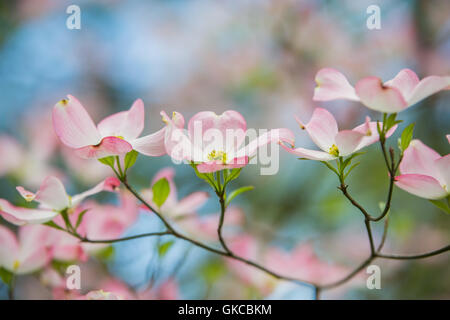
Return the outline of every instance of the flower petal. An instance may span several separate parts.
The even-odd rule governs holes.
[[[1,266],[9,270],[13,269],[14,262],[19,251],[19,244],[15,235],[10,229],[0,224],[0,266]]]
[[[98,130],[102,137],[112,136],[121,137],[125,140],[130,141],[138,137],[142,132],[144,128],[145,120],[145,114],[143,101],[141,99],[137,99],[133,104],[131,108],[127,111],[119,112],[108,117],[102,120],[97,126]]]
[[[127,153],[132,150],[131,144],[124,140],[117,137],[110,136],[103,138],[99,144],[95,145],[91,145],[76,149],[75,152],[79,157],[87,159],[95,158],[97,159],[109,156],[116,155],[122,155]]]
[[[194,213],[208,201],[209,195],[207,192],[195,192],[191,194],[180,200],[179,202],[173,210],[176,215],[178,215]]]
[[[120,186],[120,182],[117,178],[113,177],[109,177],[92,188],[84,192],[79,194],[72,197],[72,202],[71,200],[72,208],[76,206],[84,200],[85,198],[93,195],[103,191],[108,191],[112,192],[118,190],[116,189]]]
[[[20,245],[19,262],[20,264],[15,272],[18,274],[24,274],[33,272],[45,266],[49,261],[51,257],[50,248],[47,246],[49,235],[52,229],[41,225],[29,225],[20,227],[18,237]]]
[[[379,141],[379,136],[377,128],[377,122],[372,121],[371,122],[369,117],[367,117],[365,123],[358,126],[351,130],[359,132],[364,134],[364,136],[361,140],[359,145],[356,147],[355,152],[378,141]],[[395,125],[386,133],[386,138],[390,137],[395,131],[397,127],[399,126]]]
[[[68,99],[62,100],[55,105],[53,109],[53,124],[56,134],[64,144],[72,148],[79,148],[85,146],[98,144],[101,138],[96,126],[87,112],[81,104],[75,97],[68,95]]]
[[[382,112],[393,113],[401,111],[407,107],[408,105],[404,98],[399,90],[393,87],[385,86],[379,78],[375,77],[367,77],[359,80],[355,87],[356,93],[359,97],[362,103],[367,107],[374,110]]]
[[[446,197],[449,194],[446,191],[435,178],[429,176],[418,174],[404,174],[396,177],[396,185],[400,188],[414,195],[427,199],[438,199]]]
[[[317,85],[314,91],[313,101],[326,101],[338,99],[345,99],[357,101],[359,100],[355,93],[355,89],[351,86],[346,78],[343,74],[336,70],[331,68],[325,68],[318,71],[315,78]]]
[[[249,160],[248,156],[247,156],[235,158],[230,162],[224,163],[221,161],[216,161],[204,162],[197,165],[197,170],[201,173],[209,173],[219,171],[225,169],[230,169],[239,168],[243,167],[247,165]]]
[[[330,148],[335,142],[335,137],[338,132],[338,127],[337,123],[335,119],[331,113],[325,109],[321,108],[316,108],[309,122],[301,128],[306,130],[316,145],[321,149],[328,152]]]
[[[27,208],[17,207],[13,205],[6,200],[0,198],[0,215],[2,215],[4,219],[16,225],[37,224],[44,223],[51,220],[57,216],[59,213],[51,210],[41,209],[31,209]]]
[[[196,114],[189,120],[188,127],[189,137],[196,147],[202,150],[212,150],[221,151],[229,153],[235,153],[245,140],[246,134],[246,122],[244,118],[239,112],[233,110],[229,110],[219,115],[215,114],[214,112],[208,111],[200,112]]]
[[[70,201],[63,184],[59,179],[53,176],[47,176],[41,184],[40,188],[36,194],[26,190],[20,186],[16,188],[23,197],[28,201],[34,200],[40,203],[42,208],[50,209],[58,211],[62,210],[70,206]]]
[[[450,189],[450,154],[447,155],[440,158],[435,161],[435,165],[437,170],[438,179],[445,189],[446,189],[448,193]]]
[[[360,144],[362,140],[365,136],[364,133],[352,130],[344,130],[339,132],[336,136],[335,140],[339,151],[339,156],[345,156],[349,155],[354,152]]]
[[[191,142],[184,128],[184,117],[180,113],[174,112],[172,118],[168,117],[168,116],[163,110],[161,114],[163,121],[168,126],[166,126],[164,142],[166,153],[174,160],[178,161],[189,160],[189,161],[193,160],[193,147]]]
[[[410,106],[428,97],[429,96],[442,90],[450,90],[450,76],[443,77],[439,76],[428,76],[430,77],[423,78],[417,85],[412,92],[410,96],[407,101]]]
[[[414,89],[419,83],[419,79],[415,72],[409,69],[403,69],[392,79],[384,83],[386,86],[393,87],[399,90],[406,101],[408,101],[409,98]]]
[[[135,150],[142,154],[155,157],[157,156],[161,156],[166,154],[165,143],[164,144],[165,138],[165,133],[166,128],[162,128],[155,133],[138,138],[130,142],[134,150]]]
[[[294,145],[295,141],[294,135],[292,131],[288,129],[284,128],[280,128],[278,129],[273,129],[260,135],[260,136],[252,140],[248,145],[244,147],[239,150],[236,156],[241,158],[246,156],[253,157],[258,149],[259,148],[271,143],[277,143],[281,142],[291,144],[289,145]]]
[[[399,167],[401,174],[418,174],[427,175],[438,179],[438,173],[437,169],[435,165],[435,161],[441,157],[438,153],[429,147],[424,144],[419,140],[416,139],[411,141],[409,147],[405,150],[404,155]]]
[[[281,144],[282,148],[286,150],[286,151],[299,157],[312,160],[325,161],[336,159],[337,157],[334,156],[326,152],[322,151],[313,150],[302,148],[298,148],[294,149],[288,147],[283,144]]]

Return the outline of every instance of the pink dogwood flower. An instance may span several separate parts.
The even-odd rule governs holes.
[[[412,70],[406,69],[401,70],[394,78],[383,83],[380,78],[372,76],[363,78],[356,83],[355,88],[351,85],[343,74],[336,70],[331,68],[325,68],[318,71],[315,78],[317,85],[314,92],[313,100],[318,101],[327,101],[341,99],[359,101],[368,108],[378,111],[388,113],[397,113],[442,90],[450,90],[450,76],[429,76],[419,80],[418,76]]]
[[[399,168],[401,175],[395,177],[397,186],[406,191],[412,194],[422,198],[434,200],[444,198],[450,196],[450,154],[442,156],[434,150],[427,146],[419,140],[412,140],[409,146],[404,152],[404,156],[400,164]]]
[[[366,122],[358,126],[351,130],[345,130],[339,131],[336,120],[330,112],[322,108],[316,108],[309,122],[305,126],[297,117],[297,121],[302,129],[306,130],[313,141],[322,151],[312,150],[299,147],[294,149],[281,144],[285,150],[300,157],[312,160],[329,161],[340,157],[347,156],[361,149],[378,141],[379,139],[376,122],[371,122],[369,117],[366,118]],[[388,131],[386,136],[389,137],[395,130],[397,126],[395,126]]]
[[[4,226],[0,226],[0,266],[13,273],[18,274],[24,274],[31,273],[45,266],[51,260],[51,250],[47,247],[46,242],[48,227],[42,226],[26,226],[19,228],[18,235],[17,237],[11,230]]]
[[[116,178],[111,177],[106,179],[92,188],[82,193],[76,195],[72,197],[68,195],[61,181],[57,178],[53,176],[49,176],[43,182],[38,192],[33,193],[20,186],[17,189],[24,199],[29,202],[34,200],[39,203],[38,208],[30,208],[18,207],[13,205],[5,199],[0,199],[0,214],[6,220],[17,225],[44,223],[53,219],[63,210],[74,208],[86,198],[102,191],[114,191],[120,185],[120,181]]]
[[[247,125],[243,116],[238,111],[228,110],[222,114],[218,115],[210,111],[199,112],[192,117],[189,122],[187,132],[183,130],[184,126],[184,118],[181,114],[175,113],[171,120],[164,111],[161,113],[163,120],[167,125],[165,144],[167,154],[177,161],[184,161],[196,163],[199,172],[204,173],[214,172],[226,169],[240,168],[246,166],[249,162],[249,158],[253,157],[256,153],[257,149],[272,142],[284,141],[293,144],[294,139],[293,134],[289,129],[274,129],[267,132],[252,140],[248,145],[244,146],[247,130]]]
[[[134,150],[148,156],[161,156],[165,154],[164,145],[164,139],[165,127],[155,133],[138,138],[144,128],[144,105],[141,99],[136,100],[128,111],[118,112],[104,119],[96,126],[87,112],[81,104],[75,97],[68,95],[67,98],[62,100],[55,105],[53,111],[53,124],[56,134],[64,144],[71,148],[75,149],[76,154],[83,158],[101,158],[113,155],[122,155]]]

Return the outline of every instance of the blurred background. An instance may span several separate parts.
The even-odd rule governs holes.
[[[312,143],[296,124],[294,114],[307,122],[315,106],[325,107],[335,115],[341,128],[348,129],[362,123],[366,115],[379,120],[381,114],[373,113],[359,104],[345,101],[318,103],[312,101],[315,74],[321,67],[333,67],[344,73],[353,84],[363,76],[374,75],[386,80],[392,78],[402,68],[412,68],[420,76],[450,74],[450,2],[445,0],[353,1],[300,0],[190,1],[175,0],[137,1],[102,0],[98,1],[19,0],[0,2],[0,197],[23,205],[14,186],[21,184],[35,191],[45,176],[52,174],[61,178],[72,194],[93,186],[110,173],[99,162],[79,159],[59,144],[53,132],[50,115],[53,105],[67,94],[77,96],[96,122],[114,112],[128,109],[136,98],[142,98],[146,108],[146,134],[162,127],[159,111],[180,111],[187,119],[197,112],[210,109],[218,113],[234,108],[245,116],[249,128],[289,128],[296,132],[296,145],[310,147]],[[365,259],[369,252],[362,216],[339,192],[337,178],[319,162],[301,161],[284,152],[280,152],[280,169],[277,175],[260,176],[258,166],[248,166],[232,187],[255,185],[256,189],[235,200],[243,216],[242,232],[256,241],[260,247],[271,246],[290,253],[301,244],[310,246],[320,260],[349,270]],[[102,274],[109,274],[127,283],[130,288],[138,288],[156,279],[175,279],[179,298],[266,298],[252,281],[243,281],[241,271],[221,258],[177,241],[163,257],[155,252],[156,238],[115,245],[107,262],[92,258],[85,264],[92,282]],[[364,272],[345,286],[322,293],[324,298],[369,299],[450,298],[449,254],[411,262],[375,261],[382,269],[382,290],[366,290]],[[386,253],[419,253],[441,247],[449,242],[450,218],[426,201],[395,188]],[[450,133],[450,93],[442,92],[423,101],[399,116],[405,123],[416,122],[415,136],[443,155],[450,149],[444,135]],[[376,215],[387,194],[388,178],[378,145],[372,145],[361,158],[362,163],[348,178],[351,194]],[[173,166],[180,198],[196,190],[209,191],[208,186],[198,180],[190,166],[174,166],[169,157],[151,158],[140,156],[129,178],[138,189],[148,187],[153,177],[162,167]],[[19,277],[17,293],[21,298],[51,298],[51,292],[40,289],[38,276]],[[68,30],[66,9],[71,3],[81,7],[81,30]],[[366,25],[368,5],[381,7],[381,30],[369,30]],[[158,224],[143,212],[126,234],[145,232]],[[219,206],[212,197],[200,211],[200,215],[217,214]],[[375,228],[375,238],[380,239],[383,227],[381,222]],[[305,286],[300,295],[304,298],[313,297]],[[319,275],[321,281],[328,282],[328,271]],[[396,147],[397,134],[389,142]],[[100,196],[99,201],[116,201]]]

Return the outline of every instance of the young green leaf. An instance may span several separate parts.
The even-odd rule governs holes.
[[[14,275],[13,274],[13,273],[1,267],[0,268],[0,278],[5,284],[10,285],[12,281]]]
[[[409,125],[403,130],[401,137],[400,148],[403,153],[408,147],[412,139],[413,135],[414,126],[415,124],[413,123]]]
[[[161,207],[165,202],[167,198],[170,193],[170,187],[167,179],[166,178],[162,178],[155,183],[152,188],[153,196],[153,202],[159,207]]]
[[[246,186],[239,188],[233,191],[228,195],[226,199],[225,206],[228,206],[234,198],[240,194],[254,189],[254,187],[252,186]]]
[[[165,242],[159,245],[158,249],[158,253],[160,257],[163,257],[168,251],[174,243],[174,241],[172,240]]]
[[[430,202],[443,211],[448,214],[450,214],[450,207],[444,202],[440,200],[429,200]]]
[[[114,168],[115,160],[116,159],[112,156],[107,156],[109,157],[106,157],[98,159],[98,161],[113,168]]]
[[[135,163],[137,159],[138,155],[138,152],[134,150],[133,150],[129,152],[125,155],[124,163],[125,167],[124,169],[126,172],[128,168],[132,167]]]
[[[75,227],[75,231],[77,230],[81,223],[85,214],[89,209],[86,209],[82,211],[79,215],[77,219]]]
[[[53,221],[49,221],[45,223],[43,223],[43,224],[50,227],[63,231],[64,231],[64,228],[63,228],[59,226],[55,223]]]

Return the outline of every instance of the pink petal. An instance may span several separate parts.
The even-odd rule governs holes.
[[[437,172],[437,177],[441,184],[448,192],[450,189],[450,154],[447,155],[442,157],[436,160],[435,161],[435,165]]]
[[[364,133],[352,130],[344,130],[339,132],[336,136],[335,140],[339,151],[339,156],[346,156],[351,154],[356,151],[357,148],[360,144],[362,140],[365,136]]]
[[[130,110],[117,113],[110,116],[101,121],[97,126],[98,130],[102,137],[112,136],[121,137],[125,140],[130,141],[137,138],[142,132],[144,128],[145,120],[145,114],[143,101],[141,99],[137,99],[133,104]]]
[[[181,200],[174,209],[177,215],[194,213],[208,201],[209,195],[207,192],[194,192]]]
[[[354,151],[357,151],[361,149],[374,143],[379,141],[379,136],[377,128],[377,122],[372,121],[371,122],[369,117],[367,117],[366,122],[366,123],[358,126],[353,129],[353,131],[356,131],[364,134],[364,136],[361,140],[359,145],[358,145]],[[394,125],[386,134],[387,138],[391,136],[395,131],[397,129],[397,125]]]
[[[19,228],[20,255],[20,265],[16,272],[20,274],[30,273],[43,267],[48,263],[51,257],[50,249],[47,245],[47,240],[52,230],[46,226],[38,225],[30,225]]]
[[[189,160],[190,162],[193,158],[193,147],[190,139],[184,129],[184,118],[181,114],[174,112],[172,118],[169,118],[166,113],[162,110],[161,115],[163,120],[166,124],[165,137],[164,141],[166,152],[173,160],[178,161]]]
[[[80,194],[76,195],[72,197],[72,207],[76,206],[84,200],[85,198],[93,195],[103,191],[108,191],[112,192],[118,190],[116,189],[120,186],[120,182],[117,178],[113,177],[109,177],[92,188]]]
[[[126,141],[117,137],[110,136],[103,138],[99,144],[95,145],[91,145],[76,149],[75,153],[82,158],[88,159],[95,158],[97,159],[109,156],[118,155],[124,155],[132,150],[132,146]]]
[[[63,184],[59,179],[53,176],[47,176],[44,180],[36,194],[26,190],[22,187],[17,187],[17,189],[22,196],[28,201],[34,200],[40,203],[43,208],[51,209],[53,210],[60,211],[70,206],[70,201]]]
[[[450,90],[450,76],[445,77],[435,76],[428,76],[430,77],[423,78],[417,85],[412,92],[408,100],[408,105],[413,105],[421,100],[425,99],[429,96],[442,90]]]
[[[345,99],[357,101],[359,100],[355,93],[355,89],[351,86],[346,78],[343,74],[336,70],[331,68],[325,68],[318,71],[316,75],[315,79],[317,86],[314,91],[313,101],[326,101],[338,99]]]
[[[238,112],[229,109],[222,114],[218,115],[210,111],[200,112],[194,115],[190,120],[188,124],[188,130],[190,139],[194,142],[194,145],[202,150],[208,149],[230,153],[231,152],[235,153],[245,140],[246,132],[246,122],[243,116]]]
[[[450,145],[450,134],[447,134],[446,137]]]
[[[16,225],[33,224],[37,224],[44,223],[51,220],[57,216],[59,213],[51,210],[39,209],[31,209],[27,208],[17,207],[13,205],[6,200],[0,198],[0,215],[2,215],[4,219]]]
[[[225,169],[230,169],[239,168],[243,167],[247,165],[249,160],[248,156],[243,156],[245,157],[234,158],[231,162],[227,162],[225,165],[222,161],[213,161],[201,163],[197,165],[197,170],[201,173],[209,173],[219,171]]]
[[[416,139],[411,141],[409,147],[405,150],[403,159],[399,167],[401,174],[416,174],[427,175],[433,177],[437,179],[438,175],[437,169],[435,165],[435,161],[441,157],[438,153],[429,147],[424,144],[419,140]]]
[[[53,125],[57,135],[64,144],[72,148],[78,148],[89,145],[94,145],[100,142],[101,137],[94,123],[89,115],[79,101],[75,97],[68,95],[68,99],[62,100],[55,105],[53,109]]]
[[[328,152],[330,147],[335,143],[335,137],[338,132],[338,127],[337,123],[335,119],[331,113],[325,109],[321,108],[316,108],[310,120],[304,127],[316,145],[321,149]]]
[[[286,151],[299,157],[312,160],[325,161],[336,159],[337,157],[334,156],[326,152],[300,148],[293,149],[288,147],[283,144],[281,144],[282,148],[286,150]]]
[[[165,143],[166,128],[162,128],[156,132],[131,141],[131,146],[132,144],[133,149],[142,154],[155,157],[157,156],[161,156],[166,154]]]
[[[377,111],[389,113],[393,113],[401,111],[408,106],[404,98],[399,90],[395,88],[383,85],[381,79],[374,77],[367,77],[359,80],[355,87],[356,93],[364,105],[369,108]]]
[[[417,85],[419,83],[419,79],[415,72],[409,69],[403,69],[391,80],[385,82],[385,86],[393,87],[399,90],[406,101],[408,101],[409,98],[414,89]]]
[[[19,244],[15,235],[10,229],[0,224],[0,266],[3,266],[9,269],[9,270],[13,268],[14,262],[19,251]]]
[[[448,193],[440,184],[435,178],[429,176],[418,174],[404,174],[396,177],[396,185],[402,189],[414,195],[427,199],[438,199],[446,197]]]
[[[294,146],[295,140],[294,135],[292,131],[288,129],[284,128],[280,128],[278,129],[273,129],[269,131],[264,133],[257,138],[252,140],[248,145],[240,149],[237,154],[237,157],[245,157],[243,156],[253,157],[258,149],[268,144],[273,143],[281,143],[279,142],[287,143]]]

